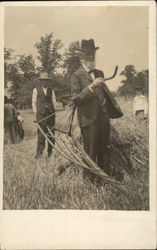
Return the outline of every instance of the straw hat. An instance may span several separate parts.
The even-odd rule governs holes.
[[[45,73],[41,73],[39,79],[44,80],[50,80],[50,77],[49,77],[47,72],[43,72]]]

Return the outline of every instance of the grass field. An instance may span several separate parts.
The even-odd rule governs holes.
[[[33,123],[34,115],[31,110],[20,111],[24,121],[25,137],[23,141],[13,145],[5,142],[4,147],[3,188],[3,208],[6,209],[95,209],[118,210],[149,210],[149,155],[148,120],[138,120],[133,117],[132,112],[132,100],[125,100],[121,98],[119,103],[124,113],[124,117],[112,121],[111,140],[112,152],[111,150],[112,164],[112,168],[113,178],[121,180],[127,192],[120,190],[117,186],[113,186],[104,182],[100,185],[90,182],[88,178],[84,178],[82,169],[66,161],[56,152],[54,152],[52,158],[48,159],[46,149],[41,159],[36,161],[34,158],[36,152],[37,132],[35,123]],[[65,164],[69,166],[60,176],[58,171],[59,166],[64,166]]]

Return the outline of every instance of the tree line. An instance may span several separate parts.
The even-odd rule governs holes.
[[[4,48],[4,77],[5,81],[4,85],[6,90],[9,88],[10,96],[16,104],[21,105],[31,105],[32,90],[39,82],[38,78],[41,72],[48,72],[51,78],[50,86],[54,88],[58,100],[60,100],[62,96],[70,96],[70,79],[71,75],[81,64],[80,52],[79,51],[80,45],[79,41],[75,41],[71,42],[68,48],[64,50],[64,46],[61,40],[55,38],[53,33],[45,34],[46,35],[41,36],[40,40],[34,45],[37,51],[36,61],[32,54],[27,55],[25,54],[20,55],[16,55],[14,49]],[[125,69],[119,74],[125,78],[121,81],[121,85],[116,93],[116,94],[126,96],[133,96],[135,93],[135,88],[138,84],[142,84],[143,92],[144,94],[148,94],[148,69],[139,72],[138,73],[133,65],[126,65]],[[8,88],[9,83],[10,87]]]

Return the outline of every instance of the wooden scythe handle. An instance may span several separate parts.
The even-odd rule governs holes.
[[[104,77],[104,81],[107,81],[113,79],[116,75],[118,70],[118,66],[116,66],[115,69],[114,73],[111,77],[105,78]]]

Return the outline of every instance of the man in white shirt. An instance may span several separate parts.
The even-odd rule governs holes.
[[[142,91],[142,86],[140,85],[139,84],[136,88],[136,96],[133,101],[133,115],[143,118],[146,118],[148,114],[148,103],[146,97],[141,93]]]
[[[45,72],[46,73],[41,73],[40,78],[40,83],[35,89],[34,87],[32,98],[32,107],[34,112],[36,116],[36,119],[39,124],[44,132],[45,133],[47,133],[47,125],[51,130],[54,135],[55,115],[56,100],[54,90],[51,89],[48,85],[50,78],[49,78],[47,73]],[[37,152],[36,153],[35,159],[36,159],[40,158],[42,154],[45,147],[45,138],[38,128]],[[48,157],[51,157],[52,151],[52,146],[49,142],[48,145]],[[54,144],[55,142],[53,138],[49,136],[49,138]]]

